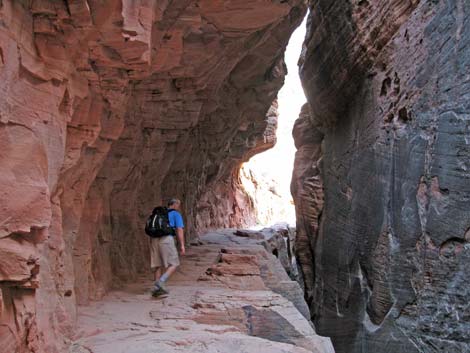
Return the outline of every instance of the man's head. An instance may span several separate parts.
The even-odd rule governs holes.
[[[180,209],[181,201],[179,199],[173,198],[171,199],[170,199],[168,203],[168,207],[172,209],[178,210]]]

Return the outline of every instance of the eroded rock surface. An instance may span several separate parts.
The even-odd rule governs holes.
[[[296,298],[305,305],[299,285],[290,280],[277,258],[262,245],[263,240],[237,237],[231,230],[208,233],[201,238],[204,245],[191,248],[178,271],[167,284],[171,294],[163,299],[151,299],[149,291],[150,278],[141,278],[137,283],[112,292],[101,301],[80,309],[79,313],[77,338],[70,350],[74,353],[91,352],[95,353],[120,352],[124,353],[166,352],[259,352],[334,353],[330,340],[316,335],[309,322],[289,299]]]
[[[291,227],[286,223],[280,223],[258,230],[238,230],[234,232],[236,236],[253,240],[259,240],[268,252],[274,255],[278,259],[280,264],[291,279],[303,286],[303,281],[301,273],[299,273],[299,267],[296,256],[296,232],[295,228]],[[309,317],[308,309],[298,308],[307,317]]]
[[[303,181],[314,176],[312,167],[318,163],[318,141],[306,141],[298,129],[295,133],[299,150],[293,188],[297,208],[301,216],[305,207],[312,207],[307,213],[311,218],[322,208],[318,233],[311,219],[300,220],[299,237],[305,245],[298,255],[307,277],[314,280],[306,289],[313,292],[311,307],[315,325],[319,333],[331,337],[337,352],[407,352],[470,352],[469,281],[470,245],[469,240],[470,216],[470,118],[468,69],[470,64],[470,7],[467,1],[342,1],[312,0],[308,31],[300,68],[303,84],[313,111],[308,125],[319,126],[324,136],[320,169],[325,201],[314,203],[319,194],[317,187]],[[313,149],[310,158],[305,158],[306,145]],[[305,124],[304,117],[297,124]]]
[[[257,0],[247,1],[66,0],[1,0],[0,5],[0,207],[0,245],[2,260],[8,258],[8,265],[1,268],[0,286],[2,302],[0,347],[8,347],[8,352],[61,351],[71,333],[77,304],[102,297],[110,288],[130,279],[148,267],[147,240],[142,231],[145,217],[154,204],[176,195],[183,200],[188,232],[191,236],[207,228],[239,225],[253,220],[250,203],[234,175],[243,161],[253,154],[270,147],[274,142],[272,123],[276,113],[270,107],[284,78],[283,51],[290,35],[305,14],[306,6],[302,0],[276,1]]]
[[[274,176],[256,169],[256,162],[250,161],[241,167],[239,175],[243,188],[253,201],[256,224],[267,225],[271,225],[281,221],[288,222],[294,224],[295,216],[295,212],[292,199],[283,194],[281,184]],[[283,169],[285,163],[278,163],[279,170]]]
[[[291,184],[291,192],[295,201],[296,215],[296,227],[295,252],[302,274],[305,291],[305,297],[310,306],[312,305],[315,279],[314,276],[314,256],[317,237],[319,230],[319,224],[324,202],[324,195],[321,171],[321,163],[323,134],[319,129],[313,118],[309,104],[307,102],[303,106],[299,117],[294,124],[293,135],[297,151],[295,156],[295,160]]]

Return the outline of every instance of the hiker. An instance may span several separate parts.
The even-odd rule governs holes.
[[[164,210],[164,215],[163,220],[168,222],[170,228],[161,235],[156,236],[151,236],[150,242],[151,258],[151,267],[155,274],[155,283],[151,295],[156,297],[161,295],[165,295],[169,293],[166,288],[165,283],[168,279],[176,270],[180,263],[177,249],[175,243],[175,236],[177,237],[179,244],[181,256],[185,254],[185,246],[183,229],[184,225],[182,216],[180,212],[181,201],[173,197],[168,203],[168,209],[161,207],[155,208],[153,215],[155,215],[157,210]],[[163,269],[165,271],[162,275]]]

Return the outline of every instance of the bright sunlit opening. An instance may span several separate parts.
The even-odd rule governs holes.
[[[290,185],[296,150],[292,136],[292,131],[295,121],[298,117],[301,107],[306,101],[299,77],[297,64],[301,51],[306,29],[305,19],[291,37],[285,53],[285,60],[288,70],[284,85],[278,95],[278,107],[279,115],[277,135],[277,143],[275,147],[265,152],[255,156],[242,166],[241,172],[242,182],[246,190],[255,201],[258,215],[258,224],[263,225],[271,225],[275,223],[286,222],[295,226],[295,209],[290,190]]]

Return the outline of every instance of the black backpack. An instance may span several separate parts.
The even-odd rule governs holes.
[[[145,229],[145,233],[152,238],[156,238],[165,236],[170,235],[175,235],[175,230],[170,226],[169,217],[169,213],[175,210],[170,209],[170,210],[165,207],[156,207],[148,218],[146,224]]]

